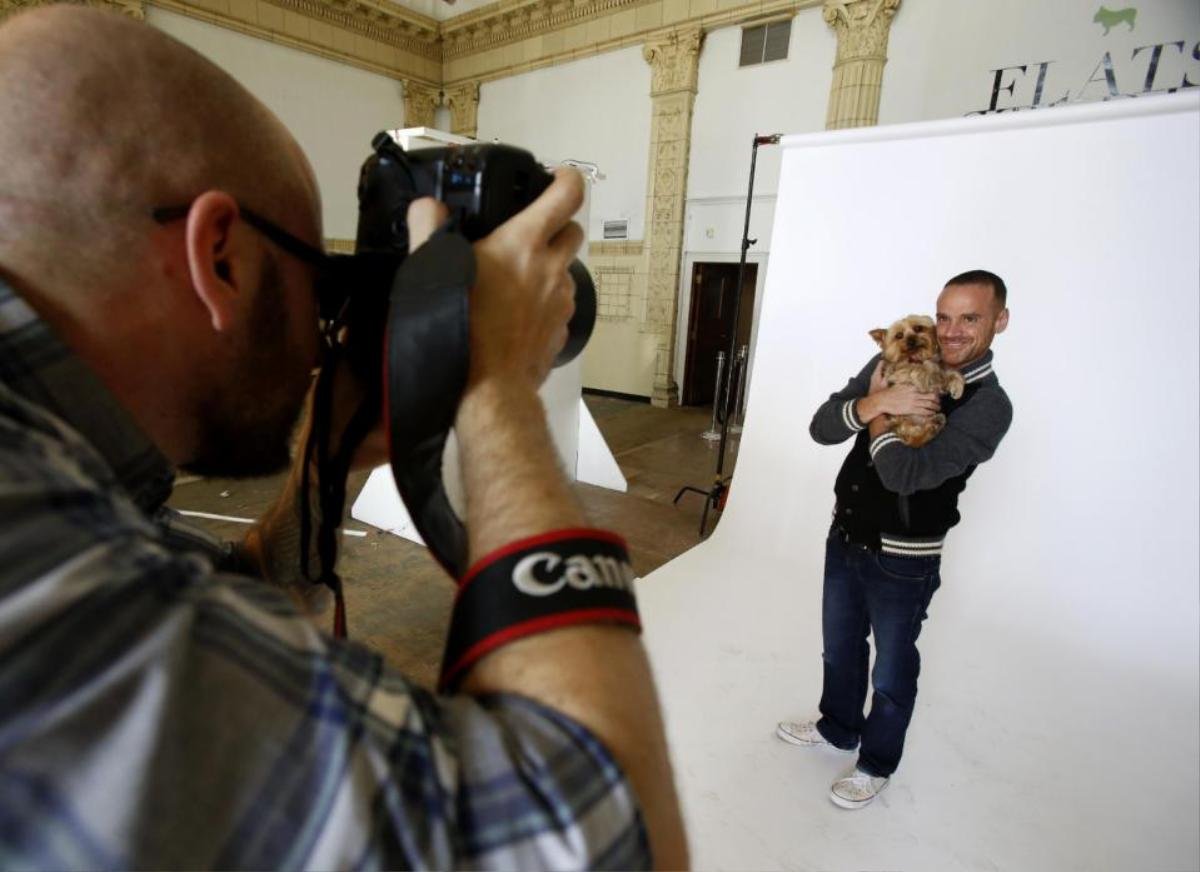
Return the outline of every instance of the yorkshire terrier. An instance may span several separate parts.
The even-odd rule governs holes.
[[[882,375],[889,387],[898,384],[913,384],[919,391],[940,394],[947,393],[954,399],[961,398],[964,388],[964,380],[960,373],[942,366],[940,349],[933,320],[927,316],[911,315],[894,323],[887,330],[875,328],[869,335],[882,347]],[[946,423],[946,415],[939,413],[929,416],[891,416],[891,429],[907,446],[920,447],[936,437]]]

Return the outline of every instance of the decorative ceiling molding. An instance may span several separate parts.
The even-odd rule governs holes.
[[[145,20],[145,3],[140,0],[65,0],[73,5],[77,5],[116,10],[139,20]],[[0,19],[19,10],[64,2],[64,0],[0,0]]]
[[[623,29],[621,34],[575,46],[568,44],[554,51],[539,50],[535,55],[517,63],[510,63],[497,52],[492,52],[487,63],[471,65],[471,56],[486,49],[529,38],[529,34],[522,33],[506,36],[502,30],[495,30],[489,44],[480,49],[472,49],[462,58],[452,58],[447,52],[443,86],[448,88],[467,80],[486,82],[631,46],[645,46],[676,31],[697,26],[704,32],[764,19],[791,17],[803,10],[821,6],[823,0],[750,0],[744,4],[706,13],[680,17],[671,24],[662,24],[652,16],[646,16],[646,25]],[[587,20],[594,20],[609,16],[629,16],[629,8],[661,6],[664,0],[637,0],[605,11],[596,11]],[[445,24],[461,22],[499,7],[512,6],[511,0],[503,0],[475,12],[453,19]],[[575,0],[581,5],[596,10],[589,0]],[[571,25],[579,24],[580,20],[572,20]],[[613,31],[618,30],[614,20]]]
[[[501,0],[475,11],[442,22],[443,54],[444,59],[452,59],[504,44],[588,21],[620,10],[643,5],[648,0]]]
[[[147,7],[156,7],[410,83],[442,89],[447,97],[464,85],[485,82],[634,45],[643,45],[679,28],[696,26],[706,31],[768,16],[793,15],[800,10],[821,5],[825,0],[751,0],[736,6],[693,0],[682,8],[671,0],[502,0],[442,22],[385,0],[243,0],[226,4],[205,0],[67,0],[87,5],[114,8],[143,19]],[[0,0],[0,17],[14,10],[60,0]],[[523,41],[528,41],[519,59],[491,49]],[[535,39],[565,30],[568,40]],[[581,29],[591,38],[580,41]],[[841,0],[854,5],[862,0]]]
[[[440,41],[439,23],[435,19],[380,0],[266,0],[274,5],[345,29],[427,58],[441,61],[442,55]]]
[[[331,18],[313,16],[298,9],[270,0],[230,5],[230,11],[216,11],[193,0],[145,0],[146,5],[166,10],[266,41],[294,48],[320,57],[399,80],[412,80],[435,86],[440,84],[441,60],[437,50],[412,51],[398,44],[401,39],[396,33],[383,38],[369,35],[366,27],[352,29]],[[264,9],[275,10],[278,21],[263,20]],[[292,26],[297,21],[304,23],[298,30]]]

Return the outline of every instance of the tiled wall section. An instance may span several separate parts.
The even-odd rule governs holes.
[[[647,282],[647,263],[643,255],[643,246],[641,242],[594,242],[589,245],[587,263],[596,283],[597,301],[597,318],[606,321],[641,321],[644,316]]]

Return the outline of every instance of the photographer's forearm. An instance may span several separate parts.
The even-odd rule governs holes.
[[[467,693],[516,692],[545,703],[584,724],[606,744],[625,772],[641,805],[657,868],[680,869],[688,865],[687,847],[657,697],[646,653],[639,637],[628,629],[604,625],[584,625],[564,628],[520,639],[485,656],[469,671],[461,688]],[[540,400],[530,387],[491,385],[471,389],[461,407],[457,424],[467,496],[467,521],[472,561],[515,540],[557,529],[586,526],[586,520],[560,470]]]
[[[554,530],[585,526],[585,518],[558,464],[558,457],[549,433],[541,400],[532,388],[516,383],[495,380],[471,385],[462,401],[456,422],[467,502],[467,523],[470,563],[512,541]]]

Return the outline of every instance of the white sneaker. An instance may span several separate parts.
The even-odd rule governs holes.
[[[837,805],[846,809],[857,809],[869,805],[879,793],[883,791],[889,782],[889,778],[874,777],[860,770],[855,767],[831,785],[830,799]]]
[[[782,740],[789,743],[805,747],[822,747],[843,754],[851,754],[857,751],[857,742],[853,748],[844,749],[830,743],[818,730],[815,721],[802,721],[800,722],[780,722],[777,727],[776,734]]]

